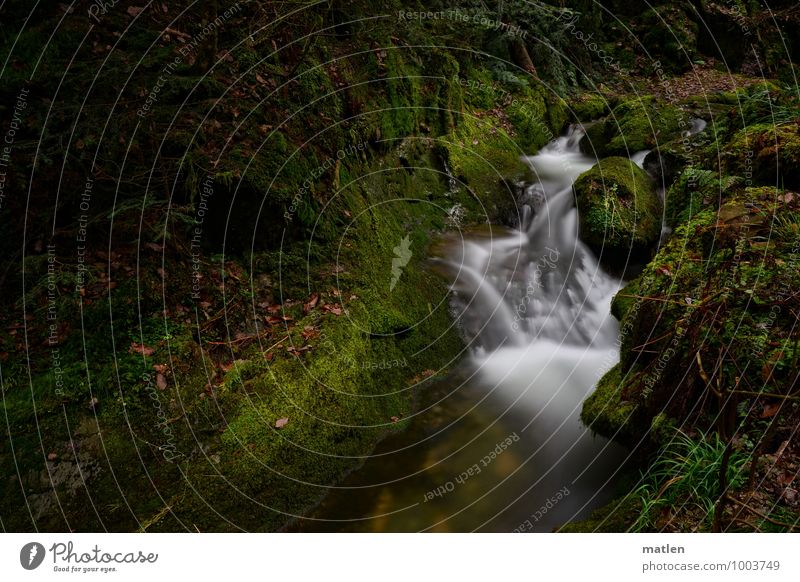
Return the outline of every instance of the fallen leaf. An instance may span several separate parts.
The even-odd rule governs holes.
[[[764,406],[762,411],[759,417],[763,419],[766,418],[770,418],[774,416],[780,409],[780,404],[768,404]]]
[[[305,326],[303,332],[301,332],[302,337],[306,340],[315,339],[319,334],[318,330],[312,326]]]
[[[341,306],[337,304],[327,304],[323,306],[323,310],[338,316],[343,313]]]
[[[165,390],[167,387],[167,383],[166,379],[164,375],[160,373],[158,373],[156,379],[156,383],[157,387],[161,390]]]
[[[143,8],[141,7],[134,6],[130,6],[127,8],[127,12],[130,16],[134,17],[138,15],[142,12]]]
[[[155,350],[152,348],[148,347],[143,344],[138,344],[132,341],[129,351],[131,353],[138,353],[145,356],[149,356],[153,354]]]
[[[304,314],[306,314],[316,307],[319,300],[319,294],[314,293],[306,303],[305,303],[303,308]]]
[[[283,428],[284,427],[288,424],[289,419],[286,417],[285,417],[278,419],[275,423],[275,427],[279,429]]]

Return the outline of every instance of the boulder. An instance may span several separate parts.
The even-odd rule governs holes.
[[[639,257],[645,254],[659,240],[662,221],[662,203],[651,180],[646,173],[627,158],[611,157],[601,161],[577,179],[574,186],[580,218],[580,233],[583,241],[601,254],[601,259],[608,261],[626,261],[629,256]]]
[[[581,148],[585,153],[599,157],[615,156],[629,156],[636,152],[654,147],[658,144],[666,143],[680,136],[682,113],[678,107],[664,104],[658,104],[651,95],[627,100],[616,106],[604,120],[588,128],[586,137],[581,141]]]

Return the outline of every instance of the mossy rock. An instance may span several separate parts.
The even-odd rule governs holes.
[[[697,413],[697,400],[706,388],[698,362],[708,371],[723,352],[727,361],[748,362],[746,369],[725,365],[719,370],[723,381],[733,385],[737,382],[767,391],[777,391],[792,383],[792,366],[799,354],[796,346],[797,333],[790,318],[782,319],[774,315],[788,308],[800,309],[800,300],[788,290],[800,287],[800,274],[793,264],[799,230],[800,196],[770,187],[729,189],[723,204],[714,203],[691,211],[635,281],[619,292],[612,303],[612,311],[620,320],[620,364],[605,377],[584,407],[584,422],[606,436],[656,441],[666,435],[668,420],[655,418],[661,413],[672,419],[685,419]],[[713,425],[715,412],[709,410],[707,416],[693,420],[702,431]]]
[[[723,169],[729,173],[738,174],[753,183],[795,188],[800,187],[800,127],[795,121],[787,123],[777,124],[758,124],[739,131],[723,149],[721,153]]]
[[[585,93],[568,104],[572,118],[577,121],[584,122],[596,120],[608,114],[610,110],[609,98],[598,93]]]
[[[658,241],[661,229],[662,204],[647,174],[627,158],[613,157],[603,160],[579,177],[574,186],[580,217],[581,239],[593,248],[604,251],[604,256],[612,255],[612,260],[625,260],[630,253],[638,256]]]
[[[625,316],[634,304],[639,291],[639,282],[638,278],[631,281],[616,294],[612,300],[611,307],[611,313],[618,321],[622,321]]]
[[[730,198],[730,193],[743,183],[743,179],[737,176],[731,176],[721,175],[717,172],[690,167],[683,171],[667,192],[665,203],[665,221],[670,227],[674,227],[689,220],[702,209],[719,205],[724,198]]]
[[[635,152],[655,147],[657,144],[669,142],[679,136],[684,115],[677,106],[657,103],[654,97],[646,96],[627,100],[616,106],[603,122],[588,129],[587,136],[581,143],[581,148],[584,152],[601,157],[617,155],[629,156]]]
[[[624,385],[626,378],[618,363],[602,377],[593,393],[584,402],[581,414],[581,420],[595,432],[621,442],[629,441],[631,436],[631,423],[636,407],[635,403],[627,400],[624,396]]]
[[[657,186],[666,189],[670,187],[681,172],[688,166],[696,165],[699,160],[698,152],[702,152],[702,146],[708,138],[704,133],[696,135],[686,135],[666,143],[660,143],[644,157],[643,167],[656,181]],[[686,123],[687,129],[690,124]]]

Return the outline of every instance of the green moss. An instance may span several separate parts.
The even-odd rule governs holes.
[[[737,132],[728,144],[722,148],[721,159],[723,169],[729,173],[738,174],[758,184],[777,184],[788,187],[800,187],[800,130],[795,122],[777,124],[765,123],[751,126]]]
[[[658,103],[652,95],[624,101],[615,107],[605,120],[589,128],[586,139],[582,140],[581,146],[584,151],[602,157],[617,155],[629,156],[638,151],[653,148],[656,144],[665,143],[675,138],[680,134],[682,113],[678,107],[672,105]]]
[[[690,167],[683,171],[667,192],[665,206],[665,221],[671,228],[687,222],[702,209],[717,206],[727,198],[731,197],[733,191],[742,184],[743,179],[736,176],[724,176],[716,172]]]
[[[602,377],[593,393],[584,402],[581,414],[582,421],[594,431],[608,437],[624,441],[630,437],[632,426],[632,416],[636,409],[635,403],[625,400],[623,394],[624,384],[627,379],[618,363]]]
[[[721,367],[724,382],[741,383],[767,391],[779,391],[790,378],[797,334],[790,321],[782,322],[773,315],[785,308],[786,290],[800,286],[800,275],[792,266],[799,231],[795,197],[774,188],[747,188],[726,192],[724,204],[706,204],[688,214],[638,278],[615,298],[611,308],[621,320],[622,343],[619,368],[622,379],[609,377],[587,403],[585,415],[600,432],[617,430],[621,416],[630,412],[630,402],[636,403],[636,413],[624,430],[641,438],[659,422],[652,420],[661,413],[671,418],[687,418],[705,387],[696,358],[698,352],[707,370],[722,352],[732,361],[749,361],[746,373],[733,366]],[[601,413],[602,404],[616,405],[614,413]],[[625,385],[615,393],[609,385],[621,381]],[[713,423],[713,411],[699,423]]]
[[[678,428],[676,421],[664,413],[658,413],[652,420],[650,430],[650,439],[655,443],[662,446],[674,438],[677,432]]]
[[[610,253],[624,252],[632,249],[638,252],[658,241],[661,223],[661,202],[655,191],[654,187],[646,173],[627,158],[617,157],[604,159],[577,179],[574,186],[580,215],[581,237],[588,244],[597,249],[606,248]]]
[[[611,313],[621,322],[631,308],[636,304],[639,291],[639,280],[635,279],[631,281],[616,294],[612,300],[611,307]]]
[[[607,97],[598,93],[587,92],[582,94],[576,99],[569,101],[568,105],[572,118],[578,121],[591,121],[599,119],[609,113],[610,105]]]
[[[460,192],[459,201],[472,212],[474,219],[487,212],[491,219],[502,216],[516,204],[513,184],[527,178],[530,174],[530,169],[521,159],[526,152],[506,132],[490,119],[466,114],[461,125],[454,133],[442,139],[439,143],[446,149],[451,171],[460,183]]]

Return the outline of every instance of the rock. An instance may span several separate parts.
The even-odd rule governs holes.
[[[598,93],[586,93],[568,103],[568,110],[574,120],[581,122],[587,122],[599,119],[609,113],[610,105],[608,100],[610,98]]]
[[[657,186],[665,189],[669,188],[684,169],[697,163],[698,155],[700,148],[690,137],[686,137],[662,144],[650,151],[643,160],[643,168],[656,182]]]
[[[581,148],[584,153],[601,157],[617,155],[629,156],[636,152],[654,147],[658,144],[666,143],[680,136],[681,120],[686,117],[678,107],[670,105],[657,103],[652,95],[628,100],[618,104],[603,121],[587,129],[587,135],[581,142]]]
[[[753,125],[739,131],[722,150],[721,155],[722,169],[728,173],[742,175],[750,183],[769,185],[779,185],[789,188],[800,188],[800,127],[796,121],[778,124],[766,123]]]
[[[581,420],[596,433],[607,435],[619,442],[628,443],[634,443],[635,439],[631,430],[636,409],[635,403],[627,401],[624,395],[626,377],[621,371],[618,363],[600,379],[595,390],[584,402],[581,414]]]
[[[602,160],[577,179],[574,186],[580,218],[580,234],[583,241],[601,255],[601,260],[616,262],[627,262],[630,255],[637,258],[647,253],[659,239],[661,230],[662,204],[650,179],[645,172],[627,158],[613,157]]]
[[[737,176],[725,176],[713,171],[689,167],[682,172],[666,193],[665,208],[665,221],[668,226],[673,227],[688,220],[702,209],[715,207],[733,192],[742,185],[743,179]]]

